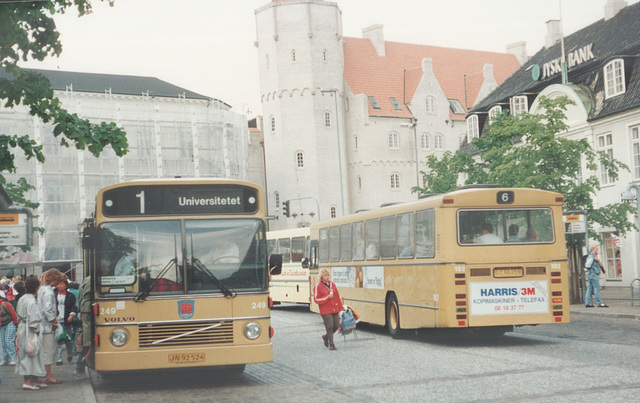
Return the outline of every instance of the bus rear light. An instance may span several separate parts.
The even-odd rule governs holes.
[[[452,204],[454,203],[454,199],[452,198],[443,198],[442,202],[444,203],[442,204]]]
[[[268,305],[270,309],[273,308],[273,299],[270,297],[268,297]]]
[[[552,291],[552,296],[557,297],[562,296],[562,291]]]
[[[464,300],[460,301],[456,301],[456,306],[466,306],[466,301]]]
[[[458,325],[461,326],[465,326],[465,322],[466,323],[463,319],[462,321],[458,321]]]
[[[552,303],[562,303],[563,301],[563,299],[561,298],[553,298],[552,301]]]
[[[455,297],[457,299],[466,299],[466,294],[456,294]]]
[[[455,276],[455,278],[465,278],[465,274],[463,273],[456,273]]]
[[[273,327],[271,326],[269,326],[269,337],[272,338],[274,337],[275,332]]]
[[[555,318],[555,322],[562,322],[562,317],[555,317],[554,320]]]
[[[466,283],[466,281],[464,280],[456,280],[455,283],[455,285],[465,285]]]
[[[560,278],[553,278],[552,280],[551,278],[551,283],[554,284],[560,284],[562,282]]]
[[[456,308],[456,312],[461,313],[467,312],[467,308],[465,307],[461,307],[463,308]]]
[[[561,276],[561,272],[551,272],[551,276],[554,277],[559,277]]]
[[[564,197],[557,197],[556,196],[555,201],[559,203],[563,203],[564,201]]]
[[[561,311],[554,311],[553,314],[553,316],[563,316],[563,312]]]
[[[94,317],[100,316],[99,315],[99,304],[95,303],[92,306],[93,313]]]
[[[456,319],[467,319],[467,315],[465,314],[459,314],[461,315],[456,315]]]
[[[97,347],[101,346],[100,345],[100,337],[97,333],[95,336],[94,334],[94,345]]]

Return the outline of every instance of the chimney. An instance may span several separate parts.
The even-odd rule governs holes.
[[[377,52],[378,56],[385,56],[385,44],[383,30],[383,25],[377,24],[365,28],[362,30],[363,38],[369,39]]]
[[[513,54],[522,66],[528,59],[526,47],[526,42],[524,41],[519,42],[513,43],[506,46],[506,50],[508,54]]]
[[[549,48],[556,44],[562,37],[562,29],[560,20],[550,20],[546,22],[547,26],[547,34],[545,37],[545,48]]]
[[[608,20],[614,17],[619,11],[627,6],[627,2],[622,0],[607,0],[607,4],[605,6],[605,20]]]
[[[474,105],[483,99],[499,86],[498,85],[494,77],[494,68],[493,64],[486,63],[483,67],[483,81],[474,103]]]
[[[423,58],[422,61],[422,70],[424,74],[431,76],[433,75],[433,62],[432,58]]]

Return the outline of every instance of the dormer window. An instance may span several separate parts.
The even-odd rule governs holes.
[[[502,110],[501,106],[495,106],[491,108],[488,113],[489,120],[492,121],[502,112]]]
[[[615,59],[604,66],[605,84],[605,97],[606,99],[625,93],[625,84],[624,63],[622,59]]]
[[[393,106],[396,111],[401,111],[401,108],[396,98],[392,97],[389,99]]]
[[[459,101],[455,99],[450,99],[449,101],[450,107],[453,113],[456,114],[464,114],[465,112],[464,108],[463,107]]]
[[[467,125],[468,141],[469,143],[475,138],[479,137],[479,133],[478,116],[476,115],[471,115],[467,120]]]
[[[511,98],[511,115],[515,116],[516,115],[520,113],[527,112],[528,110],[528,101],[526,96],[515,96]]]
[[[374,96],[369,96],[368,99],[371,105],[374,109],[381,109]]]

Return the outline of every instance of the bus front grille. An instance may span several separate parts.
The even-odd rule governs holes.
[[[139,327],[139,348],[145,348],[172,347],[180,346],[184,347],[202,345],[227,345],[233,343],[233,321],[224,321],[222,322],[201,322],[189,323],[181,322],[173,323],[141,324]]]

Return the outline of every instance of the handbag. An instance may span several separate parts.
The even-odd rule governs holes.
[[[25,351],[28,357],[33,357],[37,356],[39,348],[39,339],[37,334],[33,332],[29,332],[29,321],[27,315],[26,330],[26,336]]]
[[[58,344],[63,344],[67,342],[71,341],[71,337],[68,335],[64,329],[62,329],[62,330],[58,336],[57,339]]]

